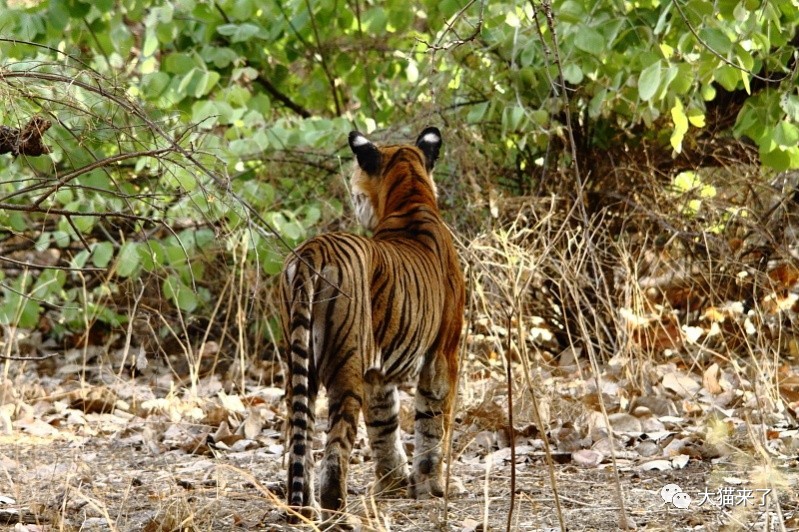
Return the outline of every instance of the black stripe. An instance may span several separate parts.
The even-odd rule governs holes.
[[[308,354],[306,348],[298,341],[294,341],[291,346],[291,350],[292,354],[296,354],[298,356],[303,359],[308,359]]]
[[[383,420],[379,420],[368,422],[367,421],[366,425],[373,428],[381,427],[392,426],[396,427],[397,423],[396,414],[387,419]]]
[[[310,322],[309,317],[303,314],[297,313],[292,317],[292,321],[291,326],[292,330],[301,327],[305,329],[310,329]]]
[[[417,421],[427,419],[432,419],[443,414],[443,412],[441,411],[424,412],[420,410],[416,410],[415,419]]]
[[[310,414],[309,406],[299,401],[294,401],[292,404],[292,410],[295,414],[296,413]]]

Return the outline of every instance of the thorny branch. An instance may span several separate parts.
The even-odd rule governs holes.
[[[441,35],[436,44],[431,44],[424,40],[417,38],[417,42],[420,42],[425,45],[428,51],[450,50],[477,39],[482,30],[485,4],[485,0],[480,0],[480,9],[478,19],[474,26],[473,32],[465,38],[460,38],[454,27],[455,24],[477,0],[471,0],[448,21],[445,24],[447,28]],[[451,32],[456,36],[456,39],[442,45],[441,43],[445,36]]]

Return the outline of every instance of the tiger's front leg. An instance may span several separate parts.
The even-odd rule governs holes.
[[[415,451],[413,463],[413,472],[410,483],[409,495],[417,499],[425,499],[431,496],[440,497],[444,495],[445,487],[443,472],[443,444],[444,436],[449,429],[449,425],[454,393],[454,380],[450,382],[452,374],[446,359],[442,354],[435,354],[423,365],[417,386],[416,396],[415,433]]]

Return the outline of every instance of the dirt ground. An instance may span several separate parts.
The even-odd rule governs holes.
[[[284,475],[279,433],[268,422],[252,440],[240,440],[231,446],[210,445],[206,451],[170,447],[169,440],[183,434],[209,434],[213,428],[199,423],[173,422],[156,414],[146,419],[99,413],[85,415],[79,422],[80,430],[68,430],[72,420],[47,424],[51,429],[16,429],[0,437],[0,523],[8,530],[164,531],[171,530],[288,530],[280,503]],[[515,498],[512,493],[509,447],[486,453],[474,452],[462,442],[473,436],[459,430],[454,438],[461,451],[452,468],[453,495],[448,501],[376,500],[367,494],[373,467],[366,451],[356,449],[350,477],[349,511],[360,517],[361,530],[469,530],[505,530],[513,499],[510,530],[559,530],[555,499],[544,454],[516,441]],[[754,472],[751,459],[736,453],[711,460],[689,458],[681,469],[645,470],[640,459],[616,459],[628,525],[647,530],[778,530],[799,528],[796,460],[775,464],[780,504],[770,497],[762,504],[762,491],[745,498]],[[622,504],[618,497],[613,466],[606,460],[595,467],[583,467],[561,452],[554,470],[563,520],[568,530],[616,530],[621,528]],[[673,483],[692,498],[685,510],[664,501],[660,490]],[[724,506],[720,505],[722,492],[730,496]]]

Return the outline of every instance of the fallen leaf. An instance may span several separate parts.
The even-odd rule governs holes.
[[[228,411],[236,413],[243,413],[247,411],[239,395],[227,395],[224,391],[220,391],[218,394],[219,399],[223,407],[227,409]]]
[[[719,382],[720,369],[718,363],[714,363],[703,372],[703,386],[711,395],[719,395],[723,390]]]
[[[243,424],[243,433],[246,439],[255,440],[263,428],[264,423],[259,410],[251,410]]]
[[[604,455],[600,452],[588,449],[583,449],[572,453],[572,460],[579,466],[587,468],[592,468],[597,466],[604,460]]]
[[[674,469],[670,460],[660,459],[656,460],[652,460],[644,463],[639,466],[639,469],[643,471],[666,471]]]
[[[664,376],[661,383],[663,387],[677,394],[683,398],[687,398],[692,397],[700,390],[701,386],[691,377],[685,373],[677,372],[670,372]]]
[[[674,469],[683,469],[688,463],[690,459],[689,455],[684,454],[680,454],[671,459],[671,463]]]
[[[640,420],[635,416],[625,413],[620,412],[609,415],[608,419],[613,430],[620,433],[637,433],[642,432],[642,425]]]

